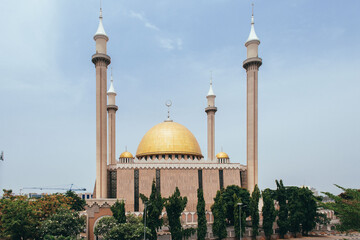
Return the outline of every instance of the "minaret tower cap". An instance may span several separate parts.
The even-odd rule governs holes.
[[[254,40],[259,42],[260,44],[260,40],[257,36],[255,32],[254,23],[254,4],[252,4],[252,10],[251,25],[251,30],[248,38],[246,42],[246,44],[249,42]]]
[[[97,39],[95,38],[102,36],[106,38],[108,41],[108,36],[106,34],[105,30],[103,26],[102,19],[103,21],[102,12],[102,8],[100,7],[99,23],[98,28],[94,36],[95,41]]]
[[[113,85],[113,79],[112,70],[111,73],[111,81],[109,89],[107,93],[108,95],[112,94],[116,95],[116,92]]]
[[[207,96],[215,96],[212,86],[212,71],[211,73],[210,82],[210,86],[209,91]]]

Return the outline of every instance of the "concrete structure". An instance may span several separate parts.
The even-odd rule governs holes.
[[[251,24],[251,30],[248,39],[245,44],[247,51],[247,59],[243,62],[243,66],[246,70],[247,76],[247,177],[248,189],[251,193],[257,183],[258,185],[258,70],[262,63],[262,59],[258,57],[258,48],[260,41],[255,32],[254,25],[254,16],[252,13]]]
[[[142,215],[144,206],[140,199],[140,193],[149,196],[153,180],[163,197],[168,197],[178,188],[183,196],[187,196],[188,202],[182,217],[183,222],[187,224],[196,224],[197,220],[196,209],[198,188],[203,189],[208,220],[210,224],[213,220],[210,208],[217,191],[230,185],[237,185],[252,191],[257,181],[257,93],[258,69],[262,62],[258,55],[258,46],[260,42],[255,33],[253,15],[250,35],[245,45],[247,49],[247,59],[242,63],[247,72],[247,166],[231,162],[228,154],[221,152],[215,156],[215,114],[217,110],[215,106],[215,97],[211,78],[205,111],[207,115],[207,160],[203,156],[199,144],[191,131],[184,126],[170,119],[169,113],[166,120],[152,127],[143,137],[138,146],[135,157],[127,150],[120,155],[118,160],[115,156],[115,127],[117,106],[115,100],[116,93],[113,84],[112,75],[109,89],[106,93],[107,81],[107,68],[111,61],[106,51],[106,44],[109,39],[105,32],[102,22],[102,14],[100,9],[100,20],[98,29],[94,37],[96,44],[96,54],[91,58],[96,67],[96,181],[93,199],[87,200],[88,232],[88,239],[94,239],[93,229],[96,223],[102,216],[111,215],[110,207],[118,199],[125,201],[125,209],[137,215]],[[109,128],[108,137],[109,146],[107,150],[107,119]],[[109,162],[107,162],[107,153],[109,153]],[[108,105],[105,99],[108,94]],[[106,114],[106,109],[108,113],[108,120]]]
[[[118,108],[115,102],[116,93],[113,84],[113,77],[111,73],[111,80],[110,87],[107,93],[108,97],[108,103],[107,107],[108,115],[108,123],[109,127],[108,131],[109,151],[109,164],[115,164],[116,162],[116,137],[115,132],[116,112]]]
[[[107,54],[107,42],[109,39],[105,32],[102,21],[102,11],[100,8],[99,25],[97,31],[94,36],[94,39],[96,43],[96,53],[92,57],[92,62],[94,63],[96,71],[96,190],[95,194],[96,198],[107,198],[107,113],[106,115],[107,107],[107,100],[106,96],[107,82],[107,68],[111,61],[110,57]]]
[[[212,77],[211,75],[210,84],[210,88],[207,97],[207,108],[206,106],[205,111],[207,114],[207,151],[208,155],[207,156],[209,161],[215,161],[215,114],[217,110],[215,106],[215,100],[216,96],[213,91],[212,86]]]

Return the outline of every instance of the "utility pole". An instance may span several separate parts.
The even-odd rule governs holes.
[[[151,205],[151,203],[148,204],[148,202],[145,202],[144,205],[145,209],[144,210],[144,240],[146,240],[146,214],[147,214],[146,210],[149,205]]]
[[[240,234],[240,240],[241,240],[242,235],[241,220],[241,208],[247,206],[242,204],[244,203],[237,203],[237,204],[239,207],[239,220]]]

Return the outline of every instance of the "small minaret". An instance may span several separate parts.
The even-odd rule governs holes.
[[[109,151],[109,164],[116,164],[116,149],[115,151],[116,145],[115,131],[116,117],[116,112],[118,109],[118,107],[115,102],[116,93],[113,84],[113,76],[111,71],[111,80],[110,87],[107,93],[108,97],[108,103],[107,107],[108,115],[108,131]]]
[[[94,63],[96,71],[96,190],[95,194],[96,198],[107,198],[107,68],[111,61],[110,57],[107,54],[106,50],[107,42],[109,39],[105,32],[102,21],[102,10],[100,7],[99,25],[97,31],[94,36],[94,39],[96,43],[96,53],[92,57],[92,62]]]
[[[247,51],[247,59],[243,62],[243,66],[246,70],[247,74],[247,187],[250,192],[252,192],[256,184],[258,184],[258,72],[259,68],[262,64],[262,59],[258,57],[258,48],[260,41],[255,32],[254,25],[254,15],[252,10],[251,26],[251,30],[248,38],[245,44]]]
[[[209,161],[215,161],[215,114],[217,110],[215,106],[215,100],[216,96],[213,91],[212,86],[212,75],[211,73],[210,83],[210,87],[207,97],[206,95],[207,101],[207,108],[206,106],[205,111],[207,114],[207,156]]]

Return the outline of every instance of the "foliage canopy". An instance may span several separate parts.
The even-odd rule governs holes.
[[[338,230],[343,231],[360,231],[360,190],[341,187],[342,186],[334,185],[336,186],[344,191],[343,193],[337,196],[328,192],[323,193],[335,201],[334,202],[324,203],[320,203],[324,208],[333,210],[340,219],[340,223],[337,227]]]
[[[203,190],[199,188],[197,191],[197,196],[198,200],[197,207],[198,223],[197,234],[197,239],[200,240],[205,240],[205,238],[207,231],[207,222],[205,212],[205,202],[203,194]]]
[[[218,190],[215,198],[214,199],[214,203],[211,207],[211,211],[212,211],[214,217],[214,221],[212,227],[213,233],[219,240],[223,239],[227,237],[226,222],[226,208],[222,193],[223,189],[222,190]],[[234,207],[231,208],[234,209]]]
[[[163,224],[163,219],[161,218],[161,214],[164,207],[164,202],[165,200],[161,197],[161,193],[157,190],[155,181],[153,181],[152,184],[152,188],[151,193],[149,198],[142,194],[140,194],[140,196],[144,204],[147,204],[146,211],[146,213],[144,208],[144,217],[146,214],[146,224],[148,228],[149,228],[151,232],[151,236],[148,238],[151,240],[156,240],[157,238],[157,231]]]

